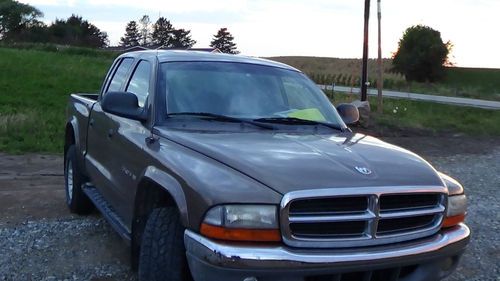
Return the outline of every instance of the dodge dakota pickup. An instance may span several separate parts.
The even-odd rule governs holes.
[[[463,223],[466,213],[466,196],[460,183],[435,169],[418,155],[370,136],[355,133],[347,126],[359,121],[358,109],[350,104],[333,105],[321,90],[300,71],[284,64],[250,57],[187,51],[141,51],[122,54],[112,64],[98,94],[72,94],[68,101],[64,148],[66,201],[70,211],[82,215],[98,209],[130,247],[133,268],[137,269],[139,280],[254,281],[431,281],[443,279],[454,271],[469,241],[470,229]]]

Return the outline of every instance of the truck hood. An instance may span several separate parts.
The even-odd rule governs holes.
[[[443,184],[435,169],[428,163],[414,153],[372,137],[360,134],[349,133],[331,134],[296,134],[292,133],[260,131],[254,132],[209,132],[170,130],[160,128],[158,132],[161,136],[198,152],[216,160],[264,184],[282,194],[295,190],[346,187],[395,186],[415,186],[419,185],[436,186],[442,186]]]

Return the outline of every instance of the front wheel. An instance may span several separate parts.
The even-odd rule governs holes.
[[[184,232],[184,228],[181,224],[178,211],[173,207],[162,208],[154,209],[148,218],[142,238],[139,261],[139,270],[138,275],[140,281],[158,281],[162,280],[177,281],[186,281],[191,279],[187,263],[183,238]]]
[[[71,145],[68,149],[66,153],[65,166],[65,179],[66,201],[67,205],[72,213],[75,213],[81,215],[87,214],[91,212],[93,208],[92,204],[88,197],[83,193],[82,187],[85,182],[85,177],[81,171],[76,158],[76,149],[74,145]]]

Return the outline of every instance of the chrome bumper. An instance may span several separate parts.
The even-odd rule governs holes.
[[[221,242],[208,239],[189,230],[184,233],[184,240],[189,264],[195,280],[211,280],[202,276],[210,276],[207,271],[202,274],[193,272],[199,270],[208,271],[211,267],[218,272],[228,270],[246,272],[281,272],[306,271],[310,274],[322,273],[330,273],[349,270],[362,270],[366,267],[373,268],[381,268],[389,266],[416,264],[449,257],[460,256],[469,241],[470,231],[466,225],[461,224],[455,227],[442,231],[433,236],[415,241],[403,243],[366,248],[348,249],[300,249],[290,248],[280,244],[276,245],[233,243]],[[219,280],[226,280],[219,275]]]

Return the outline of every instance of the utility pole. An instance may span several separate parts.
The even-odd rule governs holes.
[[[377,0],[378,4],[378,79],[377,83],[378,93],[378,103],[377,110],[378,114],[382,114],[383,112],[383,98],[382,94],[383,88],[383,69],[382,50],[382,46],[381,44],[382,38],[381,31],[382,33],[381,26],[381,20],[382,16],[381,11],[381,0]]]
[[[368,88],[367,80],[368,50],[369,30],[369,26],[370,4],[370,0],[365,0],[364,23],[364,34],[363,57],[362,74],[361,89],[361,101],[367,101],[367,86]]]

